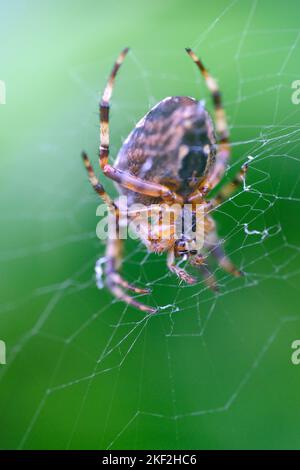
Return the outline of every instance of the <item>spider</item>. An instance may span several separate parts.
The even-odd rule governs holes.
[[[100,105],[100,136],[99,163],[104,175],[115,182],[120,193],[127,196],[129,205],[135,203],[142,203],[149,207],[153,204],[192,204],[201,204],[204,209],[204,247],[217,261],[222,268],[235,276],[242,275],[225,254],[217,238],[215,222],[209,213],[234,192],[245,179],[247,164],[243,165],[237,175],[219,191],[213,199],[209,197],[210,191],[219,184],[226,170],[230,155],[229,132],[218,86],[201,61],[189,47],[186,51],[200,71],[211,94],[215,112],[215,131],[213,121],[203,102],[187,96],[177,96],[165,98],[152,108],[135,127],[124,142],[119,152],[114,167],[109,162],[109,116],[110,102],[116,75],[129,49],[125,48],[120,54],[114,65],[106,85]],[[149,237],[141,238],[149,250],[156,253],[167,252],[167,266],[178,278],[189,284],[194,284],[197,280],[175,263],[177,258],[184,257],[201,271],[205,281],[210,288],[217,290],[216,280],[203,260],[203,255],[195,249],[194,241],[183,233],[179,240],[153,240]],[[128,290],[138,294],[148,294],[150,289],[133,286],[119,275],[122,259],[122,240],[117,238],[107,240],[105,277],[107,286],[115,297],[144,312],[155,313],[157,309],[140,303],[126,292]],[[91,183],[94,189],[107,205],[109,214],[116,214],[118,210],[117,200],[113,201],[97,178],[86,152],[81,153]]]

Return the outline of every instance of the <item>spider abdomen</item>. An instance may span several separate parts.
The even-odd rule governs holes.
[[[189,195],[206,175],[214,163],[216,150],[215,145],[216,141],[212,121],[202,102],[189,97],[170,97],[163,100],[150,110],[146,115],[136,126],[124,142],[117,157],[115,168],[127,172],[144,180],[163,184],[185,197]],[[137,193],[124,188],[118,188],[122,193],[127,195],[130,203],[140,202],[147,205],[158,201],[154,198]]]

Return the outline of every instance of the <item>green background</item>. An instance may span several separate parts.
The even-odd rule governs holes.
[[[10,1],[0,1],[0,79],[6,81],[6,105],[0,105],[1,163],[1,279],[0,338],[7,344],[7,365],[0,365],[0,447],[34,449],[107,449],[159,449],[300,448],[299,409],[300,368],[291,363],[291,343],[300,337],[299,298],[299,113],[300,107],[291,103],[291,83],[300,78],[299,2],[295,0],[181,1]],[[146,303],[163,307],[156,316],[148,317],[114,300],[107,290],[96,290],[93,273],[95,260],[103,254],[104,245],[95,235],[97,198],[90,187],[80,159],[80,150],[87,149],[97,169],[98,100],[111,66],[121,48],[128,45],[132,48],[117,80],[111,113],[111,153],[112,161],[126,135],[151,106],[168,95],[186,95],[209,98],[203,82],[183,49],[191,45],[219,80],[230,124],[233,144],[233,172],[252,155],[247,183],[250,190],[241,192],[216,213],[220,236],[225,240],[227,253],[247,273],[243,279],[233,279],[214,267],[221,288],[217,297],[206,289],[201,280],[195,288],[182,286],[167,273],[164,257],[149,256],[136,241],[127,242],[124,270],[126,278],[154,288]],[[117,194],[111,182],[104,181],[110,194]]]

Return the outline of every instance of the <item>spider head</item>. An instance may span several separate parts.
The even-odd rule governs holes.
[[[188,256],[188,257],[197,255],[198,253],[197,245],[196,240],[192,239],[188,239],[184,236],[183,235],[181,239],[176,240],[174,247],[174,252],[176,257],[179,257]]]

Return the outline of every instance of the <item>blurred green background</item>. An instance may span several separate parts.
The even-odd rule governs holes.
[[[300,265],[299,252],[299,109],[291,100],[291,83],[300,78],[299,2],[295,0],[225,1],[172,0],[158,1],[0,1],[0,79],[6,81],[6,105],[0,105],[1,163],[1,281],[0,338],[7,344],[7,365],[0,365],[0,447],[34,449],[181,449],[300,448],[299,419],[300,368],[291,363],[291,342],[300,337],[299,296]],[[132,50],[118,77],[111,112],[111,153],[112,161],[126,135],[151,106],[167,95],[187,95],[209,99],[203,82],[183,49],[191,45],[219,80],[229,118],[233,143],[232,172],[252,155],[247,183],[248,187],[216,212],[220,236],[225,240],[227,253],[247,273],[243,279],[233,279],[214,267],[220,286],[220,295],[210,294],[201,281],[196,287],[183,287],[167,273],[164,258],[148,254],[136,241],[127,242],[124,269],[127,278],[154,288],[146,303],[163,307],[158,315],[149,318],[113,299],[106,289],[96,290],[94,279],[94,263],[103,253],[104,244],[95,237],[97,197],[89,186],[80,158],[80,150],[87,149],[97,169],[98,123],[98,99],[112,65],[121,48],[130,45]],[[109,193],[117,195],[113,185],[105,180]]]

